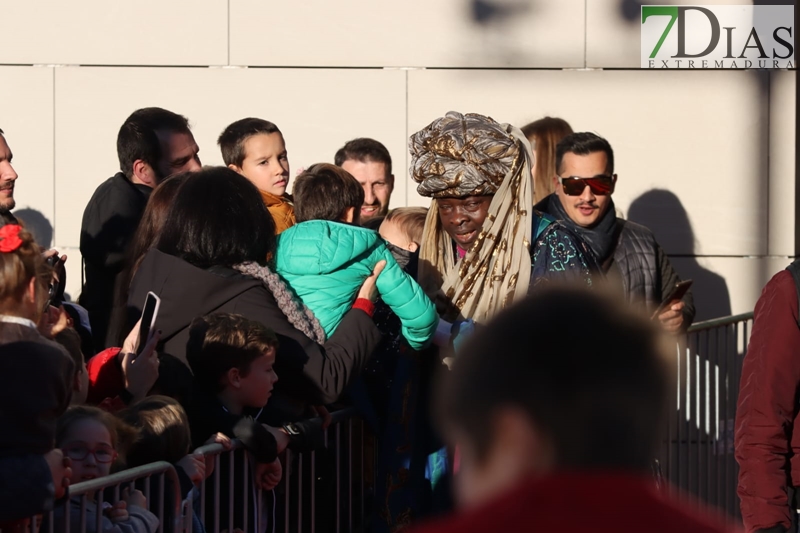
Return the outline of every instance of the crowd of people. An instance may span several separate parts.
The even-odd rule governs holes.
[[[659,339],[687,330],[695,314],[691,292],[672,298],[680,279],[649,229],[618,217],[612,197],[618,182],[611,143],[594,133],[574,132],[564,120],[547,117],[521,129],[478,114],[447,113],[410,137],[410,175],[420,195],[431,199],[429,208],[390,207],[395,180],[390,152],[377,140],[362,137],[345,143],[329,163],[314,164],[292,179],[286,141],[277,124],[249,117],[226,126],[217,140],[225,166],[203,167],[187,118],[159,107],[135,110],[122,124],[116,141],[120,170],[97,188],[84,211],[79,242],[86,279],[77,303],[63,298],[64,256],[40,246],[13,212],[17,177],[6,135],[0,130],[0,411],[0,528],[11,531],[27,527],[29,517],[51,510],[68,486],[154,461],[169,461],[179,472],[181,497],[193,494],[215,466],[191,451],[212,441],[228,448],[238,438],[252,459],[252,487],[273,491],[286,472],[283,450],[317,450],[335,406],[355,405],[376,438],[378,480],[371,531],[402,531],[458,504],[462,514],[423,526],[424,531],[642,531],[714,532],[723,530],[668,501],[649,476],[666,409],[670,377]],[[85,523],[89,531],[154,533],[159,525],[143,493],[132,489],[110,504],[56,506],[55,528]],[[149,292],[160,299],[155,325],[147,336],[140,318]],[[572,505],[580,506],[586,523],[574,523]],[[194,528],[202,531],[205,518],[197,507]],[[248,520],[240,513],[230,518],[239,529]],[[246,497],[240,485],[232,497]]]

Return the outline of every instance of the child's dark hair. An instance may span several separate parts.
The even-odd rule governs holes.
[[[237,368],[244,377],[248,374],[252,362],[269,351],[277,349],[278,343],[276,335],[269,329],[258,322],[250,320],[240,315],[221,313],[217,313],[202,317],[198,317],[191,323],[186,351],[186,356],[196,381],[203,389],[218,393],[224,389],[222,378],[233,368]]]
[[[72,358],[75,364],[75,374],[77,375],[84,371],[85,371],[85,357],[81,348],[82,340],[80,336],[76,330],[72,328],[66,328],[55,335],[54,340],[66,349],[69,354]]]
[[[58,418],[56,430],[56,446],[61,447],[71,426],[83,420],[94,420],[106,427],[110,436],[110,444],[117,452],[120,457],[124,457],[129,447],[137,438],[137,433],[135,429],[113,415],[97,407],[81,405],[70,407],[62,416]]]
[[[245,118],[228,125],[220,135],[217,142],[221,149],[223,160],[226,165],[234,165],[237,167],[241,167],[246,156],[244,146],[247,139],[255,135],[262,134],[270,134],[275,133],[282,134],[278,127],[274,123],[258,118]]]
[[[175,464],[190,452],[191,444],[191,435],[188,418],[185,411],[177,400],[168,396],[147,396],[147,397],[118,413],[119,418],[138,430],[138,439],[133,443],[128,451],[126,464],[129,468],[159,461],[166,461]]]
[[[354,209],[354,222],[358,223],[358,216],[364,201],[364,189],[352,175],[340,167],[325,163],[319,163],[311,166],[296,178],[293,188],[293,196],[295,204],[295,216],[298,223],[310,220],[318,220],[339,221],[349,207]]]

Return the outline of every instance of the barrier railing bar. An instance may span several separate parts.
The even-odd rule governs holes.
[[[340,457],[340,452],[341,424],[336,425],[335,447],[336,469],[336,533],[340,533],[341,519],[341,496]]]
[[[316,488],[316,452],[312,450],[310,454],[311,460],[310,470],[311,472],[311,512],[310,516],[311,526],[311,533],[315,533],[316,515],[316,500],[315,496]]]
[[[284,513],[285,533],[289,533],[290,529],[290,508],[291,492],[290,487],[292,452],[288,448],[285,452],[286,470],[284,477],[285,479],[285,508]]]
[[[163,533],[164,529],[164,511],[165,489],[165,476],[162,472],[159,476],[159,494],[161,495],[158,502],[158,517],[159,521],[158,532]],[[182,498],[178,494],[178,505]]]
[[[297,477],[298,481],[298,522],[297,531],[302,533],[303,529],[302,525],[303,521],[303,489],[302,491],[303,483],[303,462],[306,454],[298,454],[297,462],[298,464],[298,473]]]
[[[353,443],[352,434],[352,419],[348,419],[348,424],[348,522],[349,526],[348,531],[353,532],[353,514],[352,510],[353,506],[352,488],[353,476],[353,456],[352,441]]]
[[[249,455],[246,450],[243,453],[243,466],[242,470],[243,486],[243,505],[244,509],[243,518],[243,531],[248,531],[249,516],[249,497],[251,489],[250,485],[248,483],[249,479],[248,479],[250,460]],[[256,526],[258,529],[258,523],[256,519]]]
[[[83,533],[86,531],[86,515],[87,495],[83,494],[80,498],[81,498],[80,503],[80,514],[81,512],[80,521],[80,532]],[[67,504],[70,505],[69,501]]]
[[[698,322],[689,327],[687,331],[689,334],[701,331],[746,321],[753,319],[753,312],[745,313],[724,317]]]
[[[233,532],[234,522],[234,490],[235,492],[234,484],[235,462],[235,452],[231,452],[228,456],[228,480],[227,484],[228,492],[228,532]]]
[[[214,480],[214,504],[213,515],[214,513],[213,529],[214,533],[219,533],[220,530],[219,525],[220,518],[219,514],[220,506],[220,469],[221,463],[220,456],[216,454],[214,461],[215,461]]]

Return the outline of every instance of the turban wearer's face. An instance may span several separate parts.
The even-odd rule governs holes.
[[[468,250],[478,237],[489,210],[493,195],[483,195],[481,196],[469,196],[462,198],[445,197],[447,198],[437,198],[439,217],[443,228],[462,250]]]

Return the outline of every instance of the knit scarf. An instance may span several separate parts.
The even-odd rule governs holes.
[[[609,199],[610,203],[608,210],[596,225],[590,228],[585,228],[578,225],[571,219],[564,208],[557,194],[553,193],[548,199],[548,211],[579,236],[589,245],[599,264],[603,264],[613,254],[616,244],[616,212],[613,200]]]
[[[257,279],[263,283],[273,295],[279,308],[293,326],[318,344],[323,344],[326,340],[326,335],[318,320],[310,309],[304,304],[296,299],[284,281],[267,267],[254,262],[249,262],[236,265],[233,268],[242,273]]]

